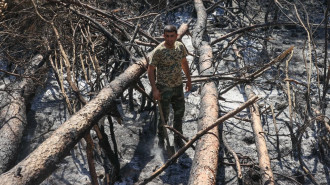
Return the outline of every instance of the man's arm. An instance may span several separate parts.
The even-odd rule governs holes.
[[[184,72],[187,79],[185,90],[188,91],[190,91],[192,88],[191,79],[190,72],[187,59],[185,58],[187,57],[184,57],[181,62],[182,68]]]
[[[156,67],[152,65],[149,64],[148,67],[148,76],[150,84],[152,88],[153,98],[156,100],[160,100],[160,93],[156,86],[156,82],[155,73]]]

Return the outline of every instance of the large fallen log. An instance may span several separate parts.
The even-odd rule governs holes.
[[[267,185],[274,185],[274,179],[273,174],[270,163],[270,159],[268,154],[268,150],[266,144],[265,135],[262,126],[260,118],[260,115],[258,107],[256,103],[255,103],[249,107],[250,113],[251,115],[252,125],[258,156],[261,177],[262,183],[260,184]],[[246,85],[245,87],[245,91],[247,95],[248,98],[255,96],[255,95],[252,90],[250,85]]]
[[[197,143],[194,157],[188,184],[199,184],[208,185],[216,183],[216,175],[218,163],[219,139],[218,127],[215,127],[199,139]],[[205,33],[206,27],[206,19],[207,17],[206,10],[201,0],[194,0],[195,8],[197,12],[197,20],[193,34],[193,46],[197,49],[199,56],[199,70],[200,75],[210,75],[214,73],[214,69],[212,63],[213,56],[212,53],[212,49],[207,42],[202,39],[206,37]],[[218,117],[219,106],[218,105],[218,96],[216,84],[213,81],[202,84],[201,95],[200,110],[198,124],[198,131],[201,131],[211,125]]]
[[[0,123],[1,127],[0,134],[0,174],[8,170],[12,165],[16,159],[17,150],[21,141],[23,135],[23,131],[25,127],[27,122],[26,118],[25,105],[24,98],[16,93],[12,95],[7,95],[10,99],[10,103],[1,109],[0,117],[1,117]]]
[[[17,156],[19,147],[23,134],[25,128],[27,123],[26,114],[26,104],[30,101],[31,97],[34,93],[35,89],[35,84],[32,78],[23,78],[20,82],[9,85],[8,92],[4,91],[2,94],[2,103],[6,102],[5,106],[1,108],[0,117],[0,174],[6,171],[13,166]],[[43,57],[40,55],[36,55],[31,61],[31,67],[28,68],[25,73],[25,76],[29,76],[34,74],[37,69],[38,64],[42,61]]]
[[[189,24],[185,23],[181,24],[177,32],[178,36],[177,35],[177,40],[181,41],[183,36],[188,34],[189,35],[190,35],[189,30]]]
[[[172,155],[170,159],[167,160],[165,164],[164,164],[158,169],[149,177],[136,184],[140,185],[144,185],[146,184],[156,177],[179,158],[179,156],[183,154],[187,149],[193,145],[193,143],[206,134],[212,129],[216,127],[228,119],[235,116],[238,113],[255,102],[258,98],[258,96],[254,96],[235,109],[227,113],[218,119],[207,127],[202,130],[201,130],[189,141],[173,155]]]
[[[111,103],[132,83],[142,75],[146,70],[147,64],[146,60],[142,60],[128,67],[125,72],[112,81],[108,86],[101,90],[99,94],[68,120],[64,123],[47,139],[35,150],[28,156],[9,171],[0,176],[0,185],[11,185],[15,184],[24,185],[33,185],[41,183],[46,178],[56,169],[56,165],[60,163],[61,161],[81,138],[91,129],[94,123],[95,123],[107,113],[110,108]]]

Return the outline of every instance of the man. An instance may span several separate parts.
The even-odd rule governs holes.
[[[164,28],[163,38],[164,36],[165,41],[158,45],[154,50],[148,68],[148,76],[152,89],[153,97],[155,101],[160,101],[161,106],[164,116],[166,122],[168,122],[169,113],[171,104],[173,109],[174,114],[173,127],[182,134],[182,119],[184,115],[185,107],[185,103],[183,89],[183,85],[181,71],[183,70],[187,78],[187,81],[185,89],[186,91],[190,91],[192,87],[191,80],[188,63],[186,58],[187,52],[184,46],[181,42],[176,41],[177,37],[177,30],[175,26],[171,25],[166,25]],[[159,121],[158,128],[159,146],[162,147],[164,146],[164,128],[160,119]],[[182,147],[183,144],[181,138],[175,134],[174,141],[177,146]]]

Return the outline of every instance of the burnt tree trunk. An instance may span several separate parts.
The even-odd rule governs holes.
[[[252,125],[258,156],[260,171],[262,183],[264,185],[274,185],[274,179],[273,174],[270,163],[270,159],[268,154],[268,150],[266,144],[266,142],[263,129],[261,123],[260,117],[260,113],[258,107],[256,103],[255,103],[249,107],[250,113],[251,115]],[[255,95],[252,90],[250,85],[246,85],[245,87],[245,91],[247,95],[248,98],[255,96]]]
[[[6,173],[2,174],[0,177],[0,185],[7,185],[17,184],[24,185],[33,185],[41,183],[45,179],[56,169],[56,165],[65,157],[74,146],[92,127],[94,123],[95,123],[106,114],[107,114],[111,104],[115,98],[119,97],[124,90],[141,75],[146,71],[147,64],[146,60],[142,60],[129,67],[126,71],[111,82],[107,87],[103,88],[97,96],[76,113],[68,120],[64,123],[47,139],[35,150],[31,154]]]
[[[0,174],[5,172],[13,166],[17,156],[19,147],[23,134],[25,128],[27,123],[26,114],[27,105],[35,91],[35,85],[34,81],[30,78],[24,78],[21,82],[15,83],[11,85],[8,89],[10,91],[3,93],[2,101],[6,102],[5,106],[1,108],[0,117]],[[34,74],[36,70],[38,65],[43,58],[41,55],[36,55],[31,61],[31,67],[27,70],[25,74],[29,75]]]
[[[200,184],[207,185],[216,183],[216,175],[218,163],[219,137],[218,128],[219,127],[215,127],[206,134],[199,139],[196,146],[195,154],[191,170],[188,184]],[[193,45],[197,50],[199,54],[199,70],[200,75],[212,75],[214,72],[214,68],[212,65],[213,56],[212,53],[212,49],[209,44],[205,39],[208,35],[205,33],[206,25],[206,19],[207,17],[206,10],[201,0],[194,0],[195,8],[197,12],[197,22],[193,31]],[[201,95],[201,101],[200,103],[201,107],[199,117],[202,118],[198,120],[198,131],[203,130],[214,122],[218,117],[219,106],[218,105],[218,95],[216,85],[214,82],[209,82],[202,84]]]

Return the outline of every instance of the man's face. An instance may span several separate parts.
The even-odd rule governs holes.
[[[171,47],[173,47],[175,42],[177,38],[177,33],[175,32],[165,32],[163,36],[164,36],[166,46]]]

